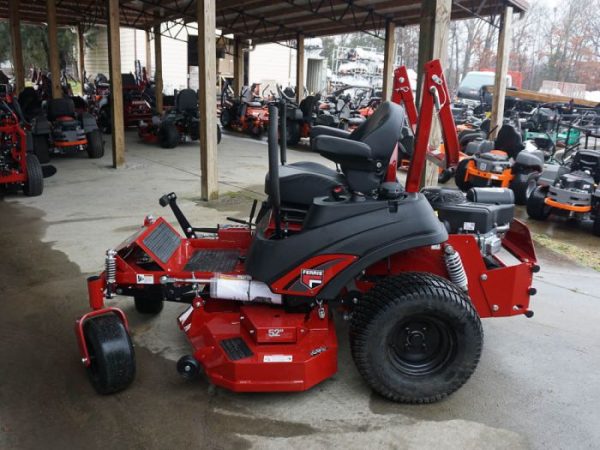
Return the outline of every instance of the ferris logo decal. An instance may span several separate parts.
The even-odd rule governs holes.
[[[302,269],[301,274],[301,283],[310,289],[312,289],[322,284],[324,276],[324,270],[308,269]]]

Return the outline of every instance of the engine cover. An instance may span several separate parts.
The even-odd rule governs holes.
[[[498,227],[510,225],[514,217],[514,205],[510,204],[499,205],[465,202],[466,203],[444,204],[439,206],[437,210],[439,219],[444,223],[449,233],[457,233],[486,234]]]

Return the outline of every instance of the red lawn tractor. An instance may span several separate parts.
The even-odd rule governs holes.
[[[127,127],[136,126],[142,121],[148,122],[152,120],[153,114],[153,109],[151,103],[151,98],[145,93],[145,84],[139,84],[132,73],[122,74],[123,110],[124,125]],[[111,133],[112,129],[112,124],[110,105],[110,93],[105,93],[99,101],[97,105],[98,113],[98,125],[103,133]]]
[[[365,382],[383,397],[408,404],[436,402],[460,388],[474,372],[482,352],[483,334],[480,318],[531,315],[529,304],[533,274],[539,269],[528,228],[513,217],[514,205],[494,201],[495,192],[480,192],[491,204],[466,201],[435,202],[431,193],[418,191],[424,164],[441,67],[438,60],[426,64],[427,74],[415,148],[405,190],[396,179],[397,143],[405,113],[400,106],[384,101],[364,124],[357,140],[324,134],[315,138],[314,147],[322,156],[340,165],[340,173],[313,162],[280,165],[276,126],[269,127],[269,171],[264,185],[267,197],[254,221],[255,203],[248,220],[210,228],[194,228],[177,206],[175,193],[162,196],[160,205],[170,206],[183,231],[183,237],[163,218],[146,217],[142,227],[118,246],[106,252],[104,272],[88,279],[90,311],[77,321],[75,328],[83,363],[97,392],[105,394],[122,390],[133,381],[136,369],[128,322],[122,310],[104,303],[117,295],[132,296],[139,313],[159,314],[165,300],[189,304],[177,320],[190,345],[191,353],[181,358],[176,366],[184,377],[193,378],[203,372],[211,383],[238,392],[304,391],[333,376],[337,370],[338,339],[334,323],[334,310],[341,309],[351,321],[349,339],[353,359]],[[279,112],[272,104],[268,110],[274,125]],[[447,159],[455,165],[457,154]]]

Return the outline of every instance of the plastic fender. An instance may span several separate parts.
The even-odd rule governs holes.
[[[91,114],[87,112],[83,112],[82,114],[81,112],[81,122],[85,133],[89,133],[90,132],[98,129],[98,126],[95,117]]]

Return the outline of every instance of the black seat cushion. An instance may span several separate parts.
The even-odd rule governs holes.
[[[249,106],[252,107],[260,107],[263,105],[259,102],[255,101],[245,101],[244,103]]]
[[[292,164],[279,167],[280,191],[282,204],[287,205],[296,205],[304,207],[309,207],[312,203],[314,198],[326,196],[330,193],[333,188],[345,184],[345,178],[334,170],[320,165],[316,163],[301,163],[297,165]],[[265,183],[265,194],[270,195],[269,174],[267,175]],[[312,168],[314,171],[307,170]]]

